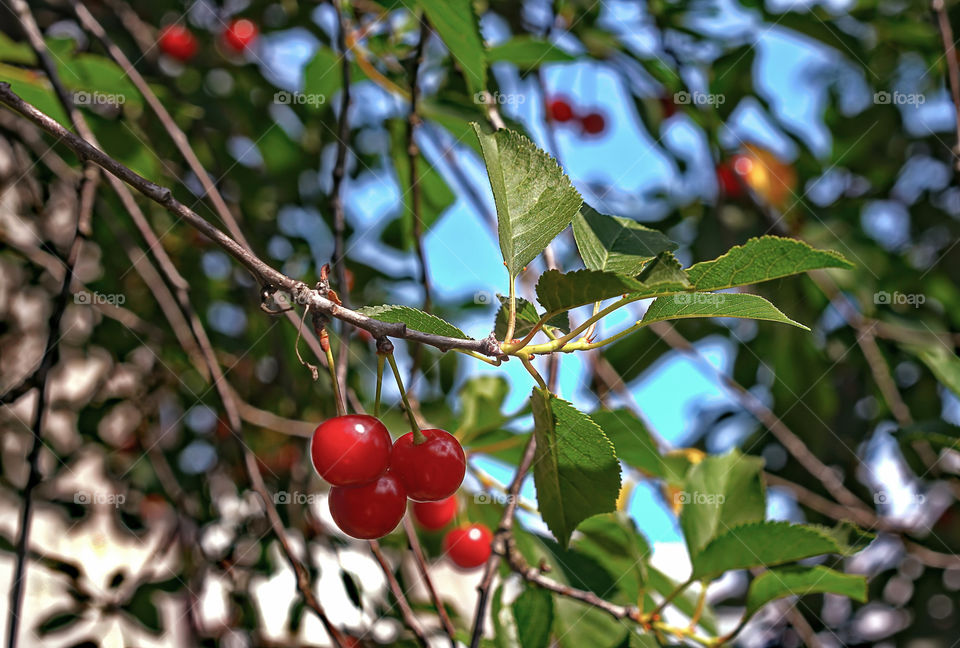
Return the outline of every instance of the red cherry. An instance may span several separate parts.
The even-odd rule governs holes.
[[[459,488],[464,478],[466,461],[462,447],[454,436],[445,431],[437,429],[426,429],[421,432],[427,440],[420,444],[414,444],[414,436],[412,431],[397,439],[392,449],[391,469],[403,483],[410,498],[415,501],[436,501],[449,497]]]
[[[724,162],[717,166],[716,172],[718,184],[723,194],[730,198],[740,198],[744,193],[743,185],[729,162]]]
[[[672,97],[666,96],[660,96],[658,98],[664,119],[668,119],[677,113],[677,107]]]
[[[433,502],[415,502],[412,507],[414,516],[419,525],[426,529],[434,531],[442,528],[448,524],[453,519],[456,514],[458,506],[456,496],[451,496],[448,498]]]
[[[444,551],[457,566],[466,569],[475,568],[484,564],[491,554],[492,550],[491,545],[493,538],[491,531],[483,524],[474,523],[454,529],[447,533],[444,539]]]
[[[605,129],[605,118],[600,112],[594,112],[586,115],[581,118],[581,127],[584,133],[594,135],[602,133]]]
[[[255,23],[250,20],[245,18],[240,18],[230,22],[223,34],[223,41],[230,49],[238,53],[244,52],[257,38],[259,31]]]
[[[183,62],[190,60],[196,53],[198,49],[198,42],[191,32],[184,26],[177,24],[172,24],[162,29],[158,38],[158,45],[162,52],[170,57]]]
[[[386,472],[390,464],[391,440],[386,428],[378,419],[367,415],[345,415],[330,419],[317,426],[311,441],[311,454],[314,467],[320,476],[334,486],[353,486],[373,481]]]
[[[571,120],[574,116],[572,108],[570,104],[566,99],[558,98],[549,102],[548,107],[549,114],[554,122],[564,123]]]
[[[391,473],[387,473],[374,481],[357,486],[334,486],[329,491],[329,507],[331,515],[339,528],[346,534],[358,539],[374,539],[387,535],[397,526],[404,514],[406,507],[406,493],[400,481]]]

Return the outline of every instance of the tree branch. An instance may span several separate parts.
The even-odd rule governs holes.
[[[0,101],[61,141],[82,159],[91,161],[181,218],[231,255],[265,284],[273,284],[290,293],[295,301],[332,317],[369,331],[375,337],[401,338],[431,345],[443,351],[458,349],[477,352],[488,356],[499,357],[503,355],[495,339],[463,339],[429,333],[407,328],[405,324],[381,321],[344,307],[332,301],[318,291],[310,289],[305,283],[291,278],[276,270],[248,251],[233,239],[174,198],[171,191],[144,178],[104,153],[84,139],[69,132],[54,120],[23,100],[12,91],[8,83],[0,82]]]
[[[369,544],[372,551],[383,571],[391,591],[404,619],[404,623],[413,633],[421,645],[425,647],[429,645],[428,641],[421,624],[414,614],[407,599],[388,562],[383,554],[379,544],[376,540],[370,540]]]

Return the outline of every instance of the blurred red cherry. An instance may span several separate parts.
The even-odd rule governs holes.
[[[251,46],[258,36],[259,30],[255,23],[250,20],[245,18],[232,20],[223,34],[223,40],[226,46],[234,52],[241,53]]]
[[[436,531],[442,528],[451,522],[456,514],[458,506],[456,496],[451,496],[445,499],[433,502],[415,502],[412,507],[414,517],[420,526],[428,530]]]
[[[186,62],[193,58],[198,49],[198,44],[197,40],[187,28],[179,24],[171,24],[161,30],[158,39],[158,45],[161,51],[168,56],[182,62]]]
[[[574,118],[573,110],[570,104],[566,99],[560,98],[556,98],[549,102],[548,107],[549,114],[552,120],[561,123],[567,122]]]
[[[605,118],[600,112],[593,112],[581,117],[581,126],[583,133],[591,135],[597,135],[602,133],[605,129]]]
[[[466,569],[476,568],[483,565],[492,553],[491,545],[493,538],[491,531],[484,524],[474,523],[451,530],[444,538],[444,551],[457,566]]]

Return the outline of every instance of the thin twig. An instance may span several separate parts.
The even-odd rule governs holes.
[[[36,403],[32,429],[33,441],[27,459],[29,472],[22,496],[23,500],[15,549],[15,564],[9,599],[8,634],[8,648],[16,648],[26,571],[26,560],[32,514],[32,492],[41,480],[39,457],[43,445],[42,434],[48,374],[59,358],[60,324],[68,303],[76,265],[84,240],[91,232],[92,212],[100,171],[86,163],[79,191],[77,217],[59,291],[48,321],[48,335],[42,360],[31,381],[37,388]],[[13,6],[32,49],[43,66],[65,110],[76,126],[80,114],[56,73],[56,67],[51,58],[39,29],[25,0],[12,0]]]
[[[350,28],[341,0],[332,1],[338,20],[337,43],[341,60],[341,85],[336,154],[335,163],[332,173],[332,183],[330,203],[334,221],[334,249],[331,263],[334,270],[337,282],[338,295],[345,306],[350,307],[350,288],[347,276],[345,244],[345,234],[346,220],[342,192],[350,134],[349,117],[349,110],[351,98],[351,61],[347,54],[346,34]],[[343,325],[341,332],[336,371],[339,384],[346,385],[349,356],[350,331]]]
[[[412,521],[409,515],[405,515],[402,522],[420,575],[439,615],[442,627],[450,639],[452,647],[456,644],[454,627],[441,598],[434,584],[418,537]]]
[[[401,611],[405,624],[413,633],[422,646],[428,646],[428,641],[421,624],[414,614],[407,599],[388,562],[383,554],[379,544],[376,540],[370,540],[369,545],[387,579],[389,587]]]
[[[960,67],[958,63],[953,32],[946,9],[944,0],[933,0],[932,7],[937,16],[940,31],[943,43],[948,70],[948,75],[955,112],[956,128],[958,141],[953,150],[954,155],[957,160],[955,164],[955,169],[960,170],[960,158],[958,154],[960,150]]]
[[[531,434],[523,455],[508,489],[507,501],[492,543],[493,552],[487,561],[481,582],[478,588],[478,597],[470,646],[475,648],[479,646],[484,630],[486,611],[490,593],[501,557],[507,553],[514,520],[514,515],[519,499],[519,492],[523,481],[533,461],[536,451],[536,442],[535,435]]]
[[[420,70],[424,59],[425,44],[429,37],[429,26],[425,16],[420,16],[420,33],[412,64],[409,109],[407,118],[406,147],[410,188],[410,200],[413,238],[414,246],[420,268],[420,278],[424,293],[423,310],[429,314],[432,310],[431,284],[423,240],[424,236],[421,203],[421,190],[418,169],[419,149],[416,142],[416,133],[420,120],[418,114],[418,83]],[[410,377],[408,381],[410,390],[414,390],[415,382],[422,360],[422,345],[414,344],[410,350],[411,360]]]

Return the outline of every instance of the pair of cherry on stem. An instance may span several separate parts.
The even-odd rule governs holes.
[[[414,502],[414,516],[423,527],[435,531],[449,524],[457,510],[456,494],[465,476],[466,460],[462,446],[454,436],[441,429],[425,429],[416,434],[411,431],[392,442],[389,433],[381,421],[370,415],[342,415],[330,419],[318,426],[311,440],[311,457],[317,473],[331,485],[328,500],[331,514],[338,527],[346,534],[359,539],[375,539],[390,533],[402,519],[409,499]],[[474,524],[452,529],[444,538],[444,550],[456,565],[467,568],[482,565],[489,555],[492,535],[486,526]]]

